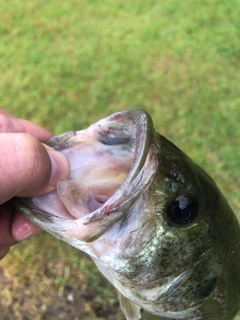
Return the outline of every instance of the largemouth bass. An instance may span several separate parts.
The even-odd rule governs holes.
[[[71,165],[71,173],[68,180],[58,182],[56,191],[33,198],[15,198],[15,206],[20,210],[32,221],[46,231],[90,255],[99,269],[118,291],[121,306],[127,320],[148,319],[224,319],[228,320],[233,319],[240,307],[240,230],[238,222],[230,207],[212,179],[186,155],[172,143],[155,131],[150,117],[145,111],[130,110],[117,113],[97,122],[85,130],[70,132],[52,138],[46,144],[65,154]]]

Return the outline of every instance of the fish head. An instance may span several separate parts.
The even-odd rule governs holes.
[[[227,266],[234,275],[233,259],[228,252],[238,252],[237,246],[229,238],[239,239],[239,228],[231,210],[212,179],[186,155],[172,143],[155,131],[151,117],[146,112],[139,110],[130,110],[117,113],[97,122],[84,130],[69,132],[53,138],[46,143],[67,156],[71,166],[71,173],[68,179],[58,182],[56,191],[33,198],[15,198],[15,205],[32,221],[48,232],[87,253],[91,256],[99,269],[124,296],[151,313],[163,317],[178,319],[201,319],[202,314],[218,315],[226,313],[227,299],[234,300],[226,295],[228,285]],[[226,231],[226,224],[231,227]]]

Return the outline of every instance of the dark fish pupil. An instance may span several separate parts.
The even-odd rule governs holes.
[[[193,221],[196,217],[198,212],[198,206],[196,202],[188,196],[186,195],[181,195],[176,198],[174,202],[172,202],[167,211],[168,218],[172,221],[178,224],[188,224]]]
[[[182,220],[183,219],[187,219],[191,214],[188,208],[181,209],[180,207],[174,207],[172,213],[176,219]]]

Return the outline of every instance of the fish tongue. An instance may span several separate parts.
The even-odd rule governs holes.
[[[57,191],[60,198],[62,202],[73,217],[79,218],[89,213],[98,209],[102,204],[96,200],[91,192],[85,186],[75,182],[71,180],[66,180],[58,182],[57,187]]]

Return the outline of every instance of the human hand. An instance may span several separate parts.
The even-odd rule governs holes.
[[[61,180],[67,178],[70,170],[68,161],[64,155],[43,144],[39,141],[45,141],[51,138],[51,134],[43,128],[28,121],[15,118],[6,112],[0,109],[0,180],[1,184],[0,191],[0,260],[8,253],[11,246],[22,240],[30,237],[38,232],[40,228],[34,225],[12,206],[8,200],[15,196],[27,197],[31,197],[50,192],[56,188],[56,183]]]

